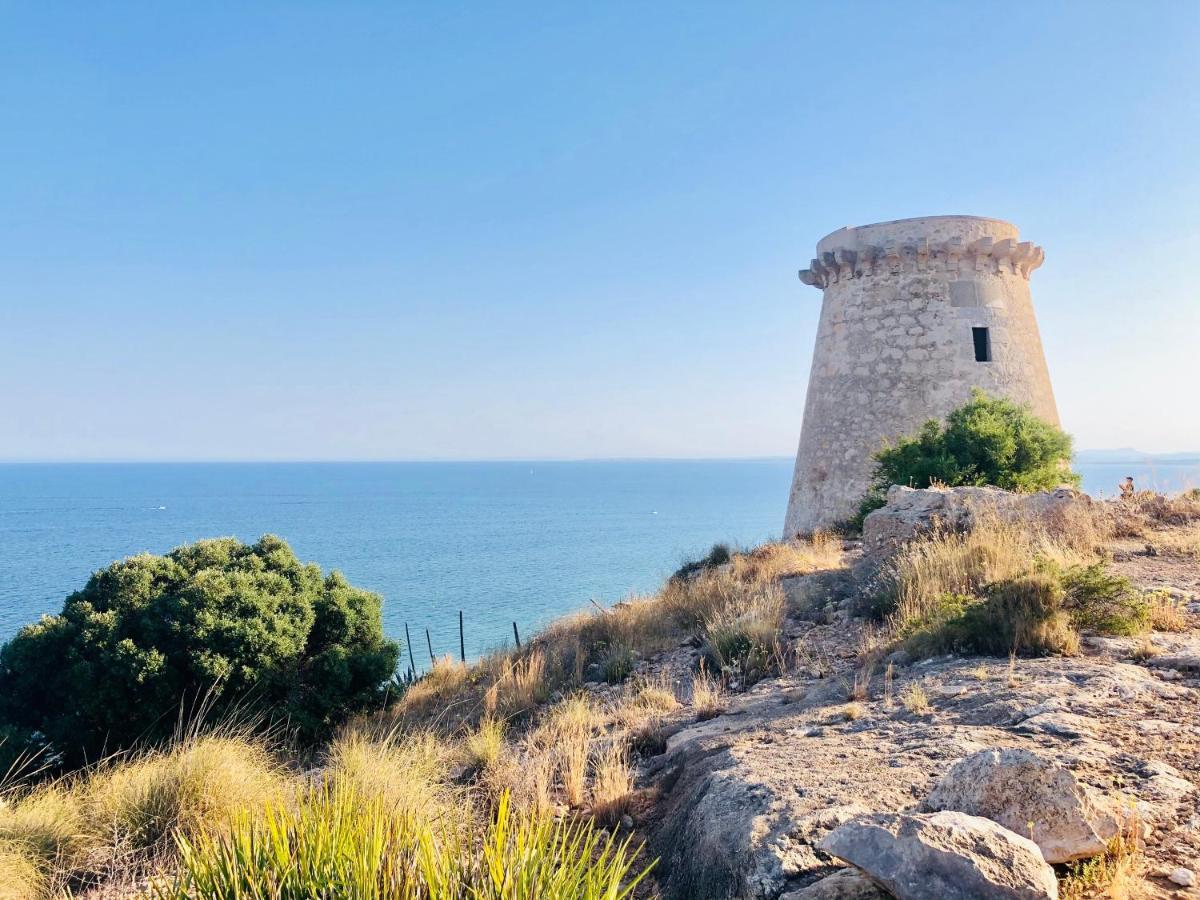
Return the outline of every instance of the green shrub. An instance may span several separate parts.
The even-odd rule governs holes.
[[[1076,628],[1106,634],[1131,636],[1144,632],[1150,625],[1152,605],[1150,599],[1134,588],[1128,579],[1108,573],[1102,561],[1085,566],[1073,566],[1060,575],[1068,596],[1067,607]]]
[[[1016,491],[1048,490],[1065,483],[1078,485],[1080,477],[1063,466],[1071,458],[1072,438],[1057,427],[1036,417],[1027,407],[1004,399],[992,398],[976,388],[969,401],[948,415],[945,424],[929,419],[915,435],[906,437],[876,453],[875,482],[860,511],[860,517],[881,504],[883,495],[893,483],[925,489],[932,484],[990,486]]]
[[[373,705],[398,664],[399,647],[382,636],[380,597],[352,586],[338,572],[323,575],[318,566],[301,564],[284,541],[267,535],[251,547],[234,539],[209,540],[178,548],[163,556],[144,554],[115,563],[93,575],[83,589],[68,597],[62,613],[26,627],[0,650],[0,723],[23,731],[30,741],[45,740],[70,764],[97,758],[102,752],[169,737],[182,713],[201,707],[214,716],[254,707],[267,719],[284,720],[305,739],[317,738],[349,715]]]
[[[943,652],[970,652],[991,655],[1005,655],[1011,653],[1075,653],[1078,648],[1078,639],[1064,606],[1065,591],[1057,578],[1047,573],[1035,573],[993,584],[987,588],[982,597],[956,594],[943,594],[921,620],[910,622],[906,635],[909,648],[921,656]]]
[[[605,656],[602,668],[605,680],[610,684],[618,684],[624,681],[633,671],[634,663],[633,651],[626,645],[618,643],[610,646]]]
[[[649,870],[634,874],[635,848],[614,836],[604,837],[589,823],[556,822],[546,817],[513,813],[507,793],[501,796],[494,819],[479,843],[452,826],[431,826],[426,820],[392,813],[381,801],[327,786],[314,789],[294,808],[275,810],[262,819],[241,816],[228,831],[209,832],[193,840],[181,839],[182,872],[173,884],[155,888],[158,900],[302,900],[317,897],[350,897],[366,900],[446,900],[467,897],[486,900],[625,900]]]

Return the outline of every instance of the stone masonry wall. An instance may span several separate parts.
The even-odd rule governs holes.
[[[969,398],[972,387],[1029,404],[1037,415],[1057,425],[1058,417],[1029,290],[1029,275],[1044,258],[1040,247],[1018,241],[1017,229],[1009,223],[976,217],[954,216],[904,220],[836,231],[821,241],[811,267],[800,274],[803,281],[823,289],[824,296],[784,537],[835,524],[853,515],[869,486],[873,453],[887,442],[916,430],[927,418],[941,418]],[[992,361],[976,362],[973,327],[989,328]]]

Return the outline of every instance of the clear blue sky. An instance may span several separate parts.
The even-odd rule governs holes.
[[[309,459],[791,455],[797,440],[820,295],[796,280],[820,236],[840,226],[915,215],[962,213],[1008,218],[1048,252],[1033,289],[1062,417],[1080,446],[1200,449],[1200,3],[524,3],[0,3],[0,459]]]

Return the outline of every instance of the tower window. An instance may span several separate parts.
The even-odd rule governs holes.
[[[979,362],[988,362],[992,361],[992,357],[989,330],[987,327],[973,327],[972,331],[974,347],[975,360]]]

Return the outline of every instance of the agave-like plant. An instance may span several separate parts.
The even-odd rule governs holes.
[[[384,803],[338,786],[327,784],[312,788],[296,805],[236,817],[228,829],[207,831],[195,837],[179,834],[180,873],[172,882],[153,887],[156,900],[298,900],[321,898],[358,900],[626,900],[654,863],[634,872],[640,848],[596,830],[590,822],[559,822],[541,814],[515,812],[507,792],[501,795],[491,823],[481,837],[462,827],[434,826],[408,812],[389,809]]]

